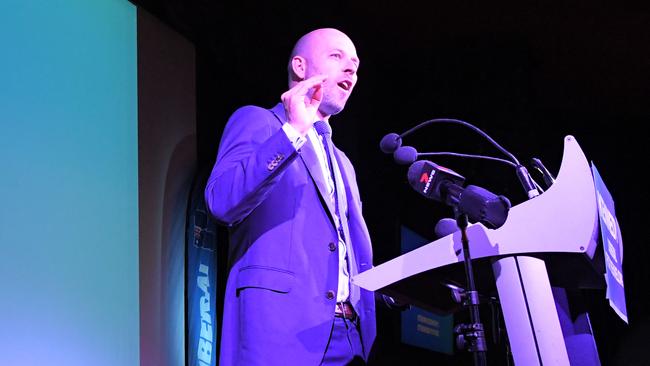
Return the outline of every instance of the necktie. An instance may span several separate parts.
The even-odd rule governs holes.
[[[322,143],[325,150],[325,154],[327,159],[327,164],[329,168],[329,174],[334,185],[333,200],[336,214],[339,218],[339,223],[336,225],[340,227],[340,218],[339,193],[339,188],[333,164],[335,160],[332,150],[333,150],[331,136],[332,132],[331,128],[329,124],[323,121],[318,121],[314,123],[314,127],[318,135],[322,137]]]
[[[333,153],[333,144],[331,138],[332,131],[330,125],[323,121],[316,121],[314,125],[315,130],[322,138],[323,145],[326,153],[331,176],[335,186],[334,199],[334,203],[336,214],[338,218],[337,229],[346,246],[348,257],[347,261],[349,269],[350,276],[358,275],[358,271],[351,242],[350,242],[348,225],[344,210],[340,209],[347,206],[344,198],[345,190],[336,159]],[[359,299],[359,290],[357,286],[350,286],[350,300],[355,308]]]

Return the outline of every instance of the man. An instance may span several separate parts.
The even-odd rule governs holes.
[[[281,97],[282,102],[269,110],[253,106],[240,107],[230,118],[223,133],[216,162],[205,191],[206,202],[215,218],[230,228],[229,271],[224,304],[220,365],[340,365],[353,364],[367,358],[376,333],[374,295],[351,284],[349,278],[372,267],[372,253],[368,231],[362,216],[360,199],[353,167],[347,157],[332,145],[327,136],[330,117],[342,111],[356,83],[359,60],[353,43],[345,34],[335,29],[316,29],[301,38],[294,47],[289,62],[289,89]]]

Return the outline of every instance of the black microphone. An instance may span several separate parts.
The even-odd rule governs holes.
[[[464,182],[465,178],[452,170],[438,165],[429,161],[417,161],[409,167],[408,180],[413,189],[427,198],[441,202],[453,207],[461,214],[466,214],[471,223],[479,222],[488,228],[495,229],[500,227],[505,223],[511,203],[505,196],[498,196],[478,186],[469,185],[465,189],[461,186]]]
[[[453,171],[429,161],[417,161],[409,167],[407,175],[409,183],[416,191],[429,199],[445,203],[453,206],[455,204],[454,199],[459,197],[459,193],[464,189],[460,186],[466,181],[464,177]],[[448,198],[451,201],[447,202]]]
[[[532,157],[531,162],[534,168],[538,170],[542,175],[544,181],[548,189],[555,182],[555,178],[554,177],[548,170],[541,161],[541,160],[537,158],[533,158]]]
[[[383,153],[389,154],[394,152],[401,146],[402,140],[398,134],[394,133],[389,133],[382,138],[380,142],[380,148]]]
[[[525,166],[521,165],[517,165],[515,169],[516,174],[526,193],[529,199],[539,196],[540,193],[537,187],[538,186],[528,172]]]

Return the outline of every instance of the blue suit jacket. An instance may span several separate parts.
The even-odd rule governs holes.
[[[326,183],[314,148],[309,141],[297,153],[281,128],[286,119],[282,103],[269,110],[253,106],[242,107],[233,114],[227,124],[220,143],[218,157],[205,191],[206,203],[216,219],[230,227],[229,272],[225,294],[220,357],[220,365],[318,365],[322,359],[333,323],[338,280],[338,238],[332,214],[334,210],[327,195]],[[349,159],[339,150],[334,149],[346,190],[349,233],[348,245],[352,245],[358,270],[362,272],[372,267],[372,251],[368,231],[361,212],[361,204],[354,171]],[[361,289],[361,300],[357,305],[364,351],[367,357],[376,334],[374,294]]]

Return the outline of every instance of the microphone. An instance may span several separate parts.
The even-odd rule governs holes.
[[[539,158],[533,158],[532,157],[531,162],[534,168],[538,170],[542,175],[542,177],[548,189],[555,181],[555,179],[553,176],[544,165]]]
[[[429,199],[445,203],[452,206],[457,202],[452,201],[458,197],[460,192],[463,190],[461,186],[465,181],[464,177],[453,171],[429,161],[417,161],[409,167],[407,175],[409,183],[417,192]]]
[[[395,162],[401,165],[406,165],[411,164],[417,160],[418,154],[417,150],[413,147],[409,146],[401,146],[394,151],[393,156]]]
[[[540,193],[537,187],[539,187],[527,171],[526,167],[520,164],[516,167],[515,171],[517,176],[525,191],[529,199],[539,196]]]
[[[380,148],[383,153],[393,153],[401,146],[402,138],[407,136],[424,127],[431,124],[443,123],[458,124],[469,128],[483,137],[491,143],[496,148],[509,158],[513,163],[518,164],[519,163],[515,156],[505,149],[483,131],[477,127],[465,121],[447,118],[438,118],[425,121],[408,130],[401,134],[390,133],[383,137],[380,143]]]
[[[396,162],[404,165],[409,164],[421,156],[446,155],[483,159],[503,162],[515,167],[516,174],[526,193],[529,199],[536,197],[540,194],[541,188],[530,175],[525,166],[522,165],[515,156],[499,144],[486,133],[477,127],[467,122],[458,119],[442,118],[438,118],[425,121],[399,135],[394,133],[390,133],[383,138],[380,144],[382,151],[386,153],[392,153]],[[488,141],[497,149],[507,156],[508,160],[487,156],[464,154],[449,152],[423,153],[419,153],[413,148],[407,146],[401,147],[402,139],[403,138],[428,125],[438,123],[445,123],[458,124],[468,128],[485,138]],[[400,148],[408,148],[408,150],[404,150],[399,153]],[[545,181],[549,178],[545,174]]]
[[[437,237],[441,238],[453,233],[459,230],[455,219],[449,218],[444,218],[440,220],[435,226],[434,231]]]
[[[395,133],[389,133],[382,138],[380,142],[380,150],[385,153],[388,154],[395,152],[401,145],[402,141],[401,137]]]
[[[408,181],[412,188],[422,195],[429,199],[441,202],[453,207],[459,214],[466,214],[471,223],[479,222],[488,228],[495,229],[500,227],[505,223],[511,203],[505,196],[498,196],[481,187],[470,185],[465,188],[461,186],[464,182],[465,178],[452,170],[438,165],[429,161],[417,161],[408,168]]]

